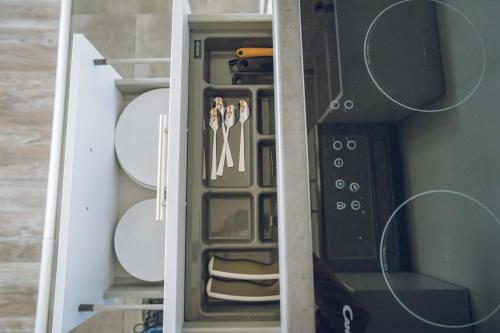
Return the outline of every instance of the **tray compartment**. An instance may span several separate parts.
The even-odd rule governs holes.
[[[263,187],[276,187],[276,151],[274,141],[263,141],[259,146],[259,185]]]
[[[243,259],[248,259],[265,264],[270,264],[278,260],[278,251],[274,249],[270,250],[238,249],[217,249],[204,251],[202,257],[202,288],[200,288],[202,292],[202,310],[206,313],[222,313],[234,320],[279,320],[279,302],[257,302],[253,303],[229,301],[212,298],[207,296],[205,288],[207,282],[210,277],[208,270],[208,262],[213,255],[221,258],[230,260]],[[262,284],[275,282],[271,280],[258,282]]]
[[[204,212],[205,242],[209,243],[224,242],[248,242],[252,239],[253,230],[252,221],[254,220],[253,213],[253,201],[252,196],[245,194],[229,194],[209,194],[205,195],[203,211]]]
[[[258,101],[258,111],[257,115],[258,119],[258,130],[260,134],[265,135],[275,135],[275,128],[274,95],[274,91],[270,89],[264,89],[258,91],[257,99]]]
[[[232,76],[229,65],[229,60],[237,58],[235,52],[238,48],[247,47],[272,47],[272,38],[256,38],[234,37],[225,37],[223,38],[216,37],[212,38],[206,38],[204,45],[204,58],[205,62],[204,67],[204,78],[207,83],[222,85],[232,85]]]
[[[230,129],[229,136],[229,143],[234,163],[234,167],[231,168],[227,167],[227,161],[225,164],[223,176],[219,176],[214,180],[210,179],[210,169],[212,161],[212,155],[213,131],[208,124],[208,115],[209,111],[212,107],[212,103],[215,97],[222,97],[226,106],[232,104],[237,106],[240,100],[245,100],[249,105],[252,111],[253,103],[252,92],[247,89],[222,89],[206,88],[204,94],[204,105],[203,110],[205,129],[204,145],[205,155],[205,173],[205,186],[210,187],[249,187],[252,182],[252,178],[251,167],[252,163],[253,139],[254,127],[251,113],[251,118],[244,123],[246,172],[238,172],[240,136],[241,125],[239,121]],[[222,128],[221,126],[217,132],[217,167],[219,162],[224,141]]]
[[[261,241],[266,242],[278,242],[278,229],[277,194],[262,194],[259,199],[259,236]]]

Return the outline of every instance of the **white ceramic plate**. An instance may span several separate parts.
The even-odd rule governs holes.
[[[139,279],[150,282],[156,282],[164,280],[164,267],[165,225],[166,221],[157,222],[155,217],[156,199],[151,199],[140,202],[127,210],[120,220],[115,232],[114,242],[115,252],[119,262],[128,273]]]
[[[156,189],[158,154],[158,140],[159,118],[160,114],[168,114],[169,100],[169,88],[162,88],[149,91],[140,95],[129,103],[121,115],[116,126],[115,139],[115,148],[118,160],[124,171],[130,178],[140,185],[152,189]]]

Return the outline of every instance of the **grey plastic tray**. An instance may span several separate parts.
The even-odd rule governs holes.
[[[186,252],[185,317],[186,321],[204,321],[279,320],[279,302],[265,303],[246,303],[223,301],[207,297],[205,289],[208,278],[208,260],[214,255],[229,259],[251,259],[268,264],[278,260],[276,191],[275,168],[272,153],[275,141],[274,130],[274,98],[272,85],[232,85],[228,61],[234,58],[234,51],[240,47],[253,46],[272,47],[271,31],[267,30],[225,32],[214,30],[193,31],[191,35],[191,45],[189,85],[188,157]],[[211,154],[213,133],[208,124],[208,115],[213,98],[220,96],[226,104],[237,104],[240,99],[245,99],[251,107],[250,119],[244,125],[246,172],[238,172],[240,129],[239,122],[231,129],[229,140],[235,167],[224,169],[224,175],[214,180],[210,180]],[[220,158],[223,140],[222,129],[217,132],[217,158]]]

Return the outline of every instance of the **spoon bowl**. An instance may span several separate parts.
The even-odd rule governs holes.
[[[239,122],[242,124],[248,120],[250,116],[250,109],[248,104],[245,100],[241,100],[240,99],[238,112],[239,116]]]
[[[216,108],[212,108],[210,111],[209,118],[209,126],[212,128],[213,132],[212,156],[211,163],[211,180],[215,180],[217,176],[216,173],[216,164],[217,156],[216,158],[217,150],[217,132],[219,128],[220,118],[219,113]]]
[[[238,172],[245,172],[246,168],[245,167],[245,148],[244,123],[249,119],[250,115],[250,108],[248,104],[245,100],[240,100],[238,107],[238,112],[240,125],[240,142],[239,159],[239,163]]]

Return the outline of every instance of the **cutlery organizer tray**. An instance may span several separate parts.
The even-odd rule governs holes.
[[[216,299],[207,296],[206,287],[209,278],[208,265],[211,257],[216,256],[225,259],[247,259],[266,264],[278,261],[277,227],[275,131],[274,126],[274,86],[267,84],[232,85],[228,60],[236,58],[235,51],[241,47],[272,47],[271,30],[222,31],[216,28],[192,31],[189,73],[188,156],[187,185],[186,252],[185,296],[185,321],[279,321],[279,302],[241,302]],[[231,169],[225,163],[223,175],[211,180],[212,153],[214,133],[209,124],[209,112],[215,97],[221,97],[226,107],[231,104],[237,107],[240,100],[246,101],[250,108],[250,118],[243,124],[245,169],[244,173],[238,170],[241,125],[238,121],[230,128],[228,140],[234,165]],[[216,161],[218,166],[224,141],[223,132],[220,126],[216,133]]]

